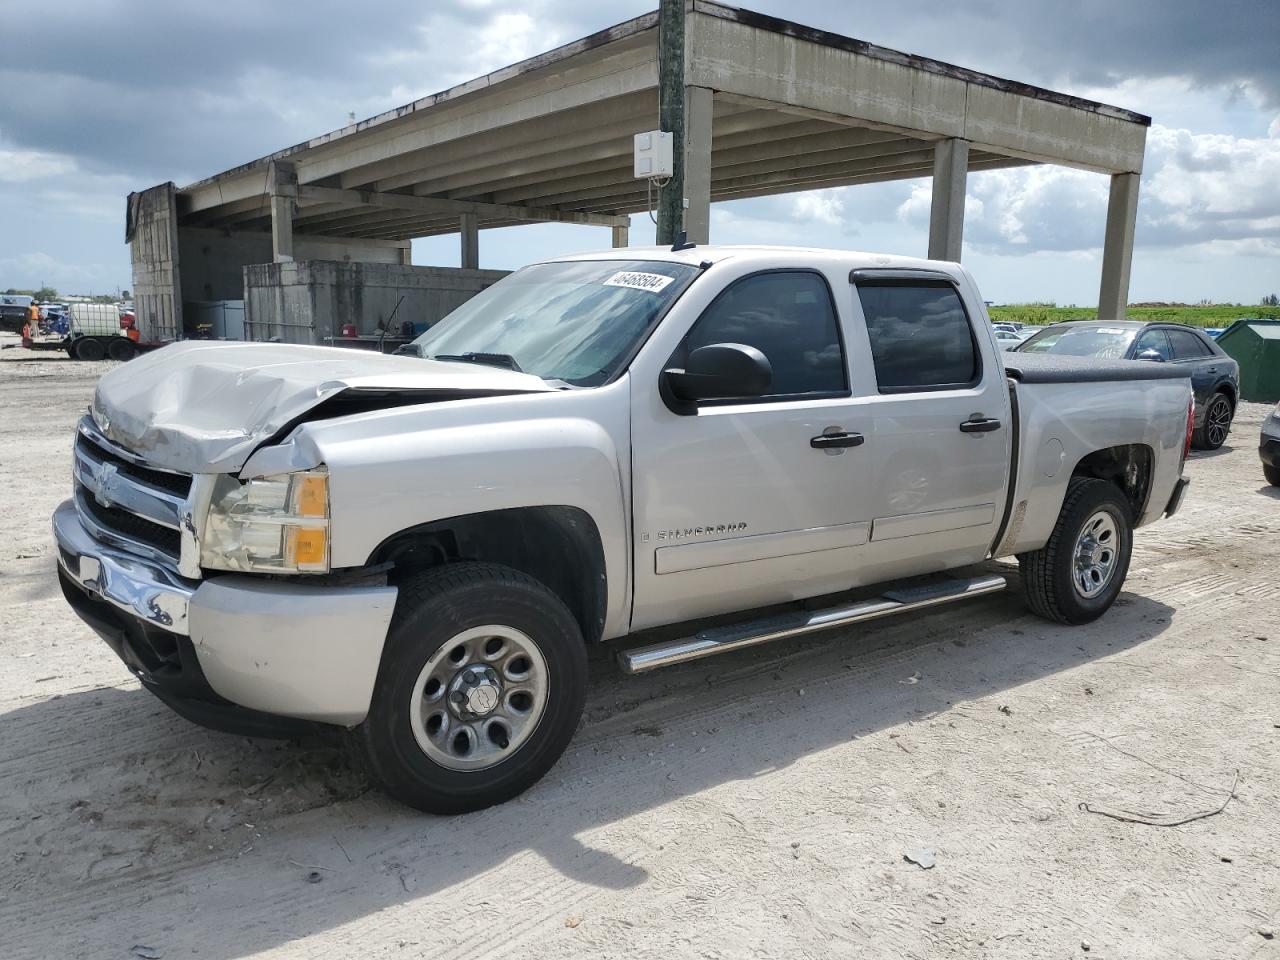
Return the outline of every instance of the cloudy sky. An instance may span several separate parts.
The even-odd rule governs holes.
[[[122,216],[126,193],[170,179],[182,185],[280,148],[420,97],[651,9],[656,0],[383,0],[375,3],[152,0],[0,0],[0,34],[7,52],[0,67],[0,288],[51,285],[65,292],[101,292],[131,285]],[[945,4],[911,0],[750,0],[753,9],[942,60],[1137,110],[1153,117],[1142,184],[1131,299],[1254,303],[1280,288],[1280,0],[976,0]],[[964,258],[990,299],[1096,304],[1107,182],[1105,176],[1038,166],[969,177]],[[924,255],[930,184],[924,179],[714,205],[712,239],[722,242],[787,242]],[[547,254],[608,246],[606,229],[547,225],[482,232],[481,266],[507,268]],[[448,237],[415,242],[414,262],[456,266],[458,240]],[[652,225],[633,217],[632,242],[649,242]]]

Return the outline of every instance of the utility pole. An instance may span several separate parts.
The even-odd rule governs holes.
[[[658,203],[656,241],[659,245],[674,244],[683,227],[685,129],[684,110],[684,84],[685,0],[661,0],[659,11],[659,124],[661,131],[673,133],[673,174],[660,193]]]

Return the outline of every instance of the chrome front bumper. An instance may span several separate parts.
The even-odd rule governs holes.
[[[73,501],[67,500],[57,508],[53,517],[53,530],[59,553],[59,563],[69,576],[89,591],[117,608],[150,624],[184,636],[190,636],[189,619],[190,604],[199,584],[179,577],[160,566],[143,561],[129,554],[95,541],[85,530]]]
[[[195,657],[200,675],[214,694],[232,704],[264,714],[352,726],[366,717],[397,595],[396,587],[376,582],[338,584],[228,575],[197,581],[184,579],[164,568],[97,541],[87,531],[73,501],[65,501],[53,514],[53,530],[64,574],[93,598],[102,600],[136,624],[178,635]],[[102,632],[79,607],[76,613]]]

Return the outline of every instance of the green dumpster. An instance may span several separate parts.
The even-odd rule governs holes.
[[[1254,319],[1241,319],[1232,323],[1216,340],[1220,347],[1239,364],[1241,397],[1246,401],[1272,403],[1280,401],[1280,320]]]

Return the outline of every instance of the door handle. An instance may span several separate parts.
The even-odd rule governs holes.
[[[973,418],[963,422],[959,426],[960,432],[971,433],[982,433],[991,432],[1000,429],[1001,425],[999,419],[989,418]]]
[[[855,432],[839,432],[835,433],[825,433],[811,438],[810,447],[817,449],[844,448],[859,446],[865,442],[862,434]]]

